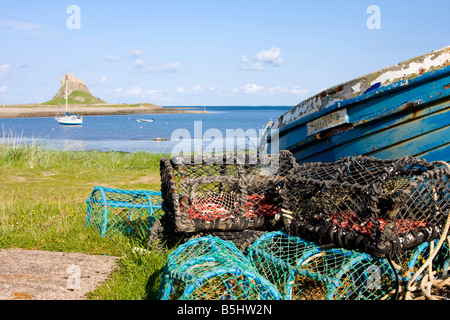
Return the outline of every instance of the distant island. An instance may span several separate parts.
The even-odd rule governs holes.
[[[83,79],[77,77],[72,74],[66,73],[66,75],[62,78],[61,82],[61,86],[56,94],[52,99],[48,101],[43,103],[43,105],[54,105],[65,104],[65,96],[66,83],[67,81],[68,92],[69,90],[68,103],[69,105],[84,104],[92,104],[96,105],[101,104],[106,104],[106,102],[99,98],[93,96],[85,84]]]
[[[49,117],[56,116],[59,109],[63,110],[65,107],[65,94],[66,78],[69,92],[67,103],[70,107],[70,112],[85,116],[94,115],[122,115],[145,114],[193,113],[204,113],[204,111],[192,110],[187,110],[179,108],[165,108],[151,103],[119,104],[110,104],[97,97],[93,96],[85,84],[83,79],[77,77],[72,74],[67,73],[62,79],[60,88],[52,99],[43,103],[29,104],[0,105],[0,118],[15,118],[38,117]]]

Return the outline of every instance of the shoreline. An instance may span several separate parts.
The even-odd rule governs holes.
[[[130,105],[113,105],[102,104],[98,105],[70,105],[70,109],[69,112],[84,116],[111,115],[128,115],[151,114],[180,114],[205,113],[204,111],[196,110],[187,110],[179,108],[166,108],[154,105],[145,105],[140,106]],[[0,118],[25,118],[48,117],[56,117],[58,110],[58,106],[46,105],[9,105],[1,106],[0,104]],[[59,109],[61,113],[64,113],[64,108],[62,105]]]

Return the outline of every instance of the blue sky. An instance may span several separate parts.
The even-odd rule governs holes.
[[[228,0],[100,1],[42,1],[1,1],[0,17],[0,104],[37,103],[50,100],[59,88],[61,79],[67,71],[83,79],[93,94],[110,103],[151,102],[162,106],[185,105],[295,105],[304,99],[326,88],[407,59],[450,45],[450,4],[449,0],[407,1],[356,0],[352,1]],[[371,4],[380,8],[380,29],[369,29],[366,22],[373,15],[366,11]],[[73,11],[67,12],[69,5],[77,5],[80,11],[79,28],[69,29],[66,22],[73,17]]]

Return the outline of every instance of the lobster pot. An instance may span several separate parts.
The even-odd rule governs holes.
[[[398,269],[399,280],[406,283],[411,280],[411,279],[427,260],[430,256],[430,251],[434,251],[434,250],[438,243],[438,240],[434,240],[429,242],[425,242],[412,249],[408,249],[397,255],[393,259]],[[431,268],[434,273],[433,275],[434,279],[444,280],[449,276],[450,268],[450,252],[449,247],[450,241],[450,237],[448,237],[446,242],[444,242],[437,253],[434,257],[431,263]],[[422,280],[423,275],[419,275],[415,280],[418,281]]]
[[[174,157],[170,160],[166,158],[161,158],[161,189],[163,200],[163,208],[166,214],[164,221],[170,228],[176,232],[223,231],[237,231],[262,228],[280,211],[281,207],[279,193],[282,182],[287,174],[296,164],[295,160],[290,152],[283,151],[274,155],[266,155],[230,153],[213,156],[183,156]]]
[[[87,201],[87,217],[86,224],[91,225],[98,229],[103,238],[117,233],[121,233],[129,235],[144,235],[148,234],[155,220],[160,218],[163,214],[161,205],[162,201],[160,192],[141,190],[126,190],[107,188],[96,185]]]
[[[381,257],[395,254],[423,243],[440,237],[449,214],[450,204],[449,181],[450,169],[440,161],[431,163],[412,157],[407,157],[390,160],[381,160],[369,157],[346,157],[332,163],[308,163],[293,169],[285,180],[283,192],[283,219],[285,228],[290,233],[322,244],[331,243],[343,248],[356,249]]]
[[[191,240],[180,246],[170,254],[163,271],[159,295],[160,300],[280,300],[281,296],[275,287],[268,281],[258,274],[243,254],[230,242],[225,241],[213,236],[207,236]]]
[[[249,258],[260,274],[274,283],[282,294],[285,300],[370,300],[382,298],[395,289],[395,277],[392,269],[387,261],[382,258],[376,258],[368,254],[344,249],[322,249],[316,244],[295,236],[288,235],[285,231],[266,233],[249,248]]]

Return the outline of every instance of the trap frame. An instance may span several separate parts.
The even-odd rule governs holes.
[[[377,258],[365,253],[339,248],[333,248],[325,249],[314,243],[296,236],[288,235],[284,230],[266,233],[250,246],[248,252],[249,259],[261,275],[276,285],[285,300],[368,300],[379,299],[395,288],[395,275],[391,266],[386,259]]]
[[[340,247],[359,250],[380,257],[386,257],[446,235],[445,226],[450,214],[450,167],[444,162],[430,162],[412,157],[405,157],[392,160],[382,160],[370,157],[356,156],[343,158],[333,163],[306,163],[293,169],[286,178],[281,192],[283,200],[282,216],[285,228],[288,232],[322,244],[332,243]]]
[[[159,294],[159,299],[164,300],[280,300],[281,296],[277,289],[257,272],[246,258],[231,242],[225,241],[213,236],[207,236],[193,239],[180,246],[170,254],[163,271]]]
[[[258,229],[266,226],[280,210],[281,206],[279,193],[282,182],[290,170],[297,165],[291,153],[287,151],[282,151],[277,154],[264,156],[259,154],[237,153],[228,153],[211,156],[181,156],[161,159],[161,188],[165,218],[162,222],[168,224],[173,231],[186,233],[205,231],[241,231],[247,229]]]
[[[90,196],[86,201],[87,205],[87,210],[86,225],[91,225],[98,229],[102,237],[107,237],[117,233],[123,233],[129,235],[144,235],[149,233],[154,222],[161,217],[164,213],[161,205],[162,201],[161,192],[145,190],[126,190],[96,186],[93,190]]]

